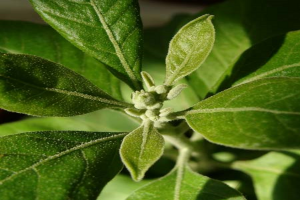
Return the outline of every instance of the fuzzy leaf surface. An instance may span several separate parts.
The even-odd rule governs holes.
[[[215,31],[212,22],[211,23],[212,16],[208,15],[204,15],[190,22],[178,31],[178,32],[171,41],[168,54],[166,60],[166,66],[167,64],[166,73],[166,79],[165,83],[168,85],[171,85],[178,80],[188,75],[200,67],[200,66],[205,60],[209,54],[213,46],[215,38]]]
[[[15,135],[0,137],[0,194],[2,200],[9,200],[13,199],[28,200],[41,199],[46,200],[81,199],[91,200],[96,198],[106,183],[112,179],[122,168],[122,164],[118,154],[118,150],[125,133],[76,132],[66,132],[57,131],[53,132],[38,132],[24,133]]]
[[[107,107],[121,107],[125,104],[114,99],[84,78],[76,73],[60,65],[43,59],[38,57],[28,55],[0,54],[0,107],[10,111],[23,113],[31,115],[42,116],[70,116],[83,114]]]
[[[105,65],[78,49],[66,40],[50,27],[43,25],[26,22],[10,21],[0,21],[0,52],[16,54],[25,54],[34,55],[60,64],[80,74],[107,93],[116,98],[122,99],[119,80],[112,75],[106,68]]]
[[[127,200],[185,200],[192,200],[190,199],[201,200],[205,199],[214,200],[246,200],[240,193],[221,182],[209,178],[196,173],[192,171],[188,168],[185,168],[182,176],[178,176],[179,170],[174,170],[169,174],[162,178],[149,184],[134,192]],[[177,177],[183,177],[180,179]]]
[[[128,134],[124,139],[120,149],[120,153],[122,160],[124,164],[130,172],[132,177],[136,181],[140,181],[144,176],[146,172],[161,156],[163,152],[164,148],[164,139],[160,133],[154,128],[152,124],[146,123],[145,124]]]
[[[274,78],[262,79],[245,84],[226,90],[195,105],[191,111],[187,112],[186,119],[190,127],[210,141],[215,143],[234,147],[250,149],[285,149],[300,148],[300,138],[299,134],[300,130],[300,94],[299,90],[300,86],[300,78],[280,77],[282,78]]]
[[[62,0],[58,1],[54,0],[30,0],[33,6],[42,17],[49,24],[68,40],[80,49],[109,66],[113,73],[136,89],[139,89],[141,85],[140,80],[140,76],[142,52],[142,24],[140,19],[138,2],[134,0]]]
[[[294,152],[271,152],[257,159],[249,161],[240,161],[234,164],[233,167],[240,170],[244,171],[252,177],[257,196],[259,200],[278,200],[285,199],[294,200],[298,200],[300,193],[299,189],[300,175],[300,154],[299,150]]]

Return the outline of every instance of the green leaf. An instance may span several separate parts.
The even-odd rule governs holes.
[[[106,68],[105,65],[84,53],[75,47],[58,34],[58,33],[48,26],[26,22],[8,21],[0,21],[0,25],[1,29],[0,34],[0,52],[6,53],[35,55],[62,65],[80,74],[107,93],[118,99],[122,99],[119,80],[112,75]]]
[[[256,192],[257,196],[259,200],[281,200],[285,199],[292,200],[299,200],[300,174],[300,155],[299,151],[294,153],[290,152],[272,152],[265,155],[255,160],[249,161],[241,161],[234,163],[233,167],[236,169],[241,170],[249,174],[253,179]]]
[[[160,133],[156,130],[150,122],[145,122],[142,126],[132,132],[125,137],[122,144],[120,149],[120,153],[122,160],[124,164],[130,172],[132,177],[136,181],[140,181],[144,176],[146,172],[161,156],[163,152],[164,148],[164,139]]]
[[[35,56],[8,54],[0,54],[0,107],[6,110],[39,116],[69,116],[83,114],[97,110],[106,107],[113,107],[120,108],[125,107],[125,103],[120,102],[114,99],[102,91],[87,80],[74,72],[62,66]]]
[[[285,149],[300,148],[300,138],[298,133],[300,132],[300,95],[299,91],[300,85],[300,78],[292,78],[286,77],[284,78],[276,78],[262,79],[238,86],[222,92],[195,105],[191,111],[187,112],[186,119],[191,128],[200,133],[208,140],[215,143],[234,147],[250,149]]]
[[[192,75],[190,82],[201,96],[205,96],[210,93],[215,93],[223,81],[231,72],[231,67],[238,59],[241,53],[253,45],[268,38],[294,30],[300,29],[299,19],[300,15],[297,8],[300,8],[300,1],[296,0],[290,0],[288,4],[283,0],[274,1],[274,0],[231,0],[212,7],[200,13],[201,14],[209,13],[215,16],[214,24],[216,29],[216,40],[214,48],[207,60],[197,72]],[[204,86],[205,89],[199,90],[199,84]]]
[[[119,174],[121,175],[118,175],[111,181],[107,184],[101,193],[97,200],[124,200],[134,191],[141,187],[150,182],[149,180],[144,180],[140,182],[134,182],[130,177],[123,175]]]
[[[243,53],[238,62],[234,65],[232,70],[232,74],[227,82],[225,87],[229,87],[232,85],[234,86],[249,82],[260,79],[268,77],[300,77],[300,46],[298,42],[300,39],[300,31],[289,32],[289,33],[271,38],[254,46],[248,50]]]
[[[48,118],[30,118],[19,121],[3,124],[0,125],[0,136],[2,136],[20,133],[26,132],[45,131],[59,130],[60,131],[97,131],[101,130],[105,132],[120,132],[124,131],[128,132],[134,130],[139,125],[137,121],[125,114],[121,112],[114,110],[106,109],[94,112],[83,115],[65,118],[58,117]]]
[[[212,200],[246,200],[241,194],[220,181],[214,180],[196,173],[192,171],[187,167],[183,171],[177,170],[173,170],[171,173],[164,177],[147,185],[144,187],[134,192],[127,200],[185,200],[189,200],[193,199],[198,200],[205,200],[203,199]]]
[[[125,133],[75,132],[57,132],[40,132],[26,133],[8,136],[0,137],[0,154],[2,155],[0,159],[0,195],[2,200],[9,200],[13,199],[28,200],[40,199],[47,200],[76,199],[80,200],[84,199],[91,200],[95,199],[106,183],[112,179],[122,168],[122,164],[118,155],[118,150]]]
[[[204,14],[210,14],[215,16],[214,21],[214,26],[216,30],[216,40],[212,51],[206,60],[196,72],[187,77],[189,82],[201,98],[205,98],[208,94],[215,93],[224,79],[231,73],[231,67],[238,59],[243,52],[251,46],[268,38],[294,30],[300,29],[300,25],[299,21],[300,13],[298,9],[300,6],[300,1],[296,0],[290,0],[288,4],[283,0],[242,0],[228,0],[223,3],[214,5],[209,7],[200,13],[190,17],[184,16],[177,16],[175,20],[168,24],[169,28],[162,27],[160,30],[154,29],[146,30],[146,34],[145,49],[153,51],[155,49],[166,49],[165,46],[179,28],[186,23]],[[161,33],[153,34],[153,31]],[[173,30],[173,34],[168,32]],[[163,55],[166,55],[166,50]]]
[[[64,0],[57,1],[51,0],[30,0],[34,8],[42,17],[49,24],[68,40],[80,49],[98,59],[102,62],[110,66],[112,71],[120,78],[130,84],[134,89],[141,89],[140,77],[142,50],[142,26],[139,14],[138,2],[135,0]]]
[[[188,75],[200,67],[200,66],[205,60],[211,51],[214,43],[215,37],[215,31],[212,22],[211,23],[212,16],[208,15],[204,15],[190,22],[181,29],[178,32],[171,41],[168,54],[166,60],[166,66],[167,64],[166,72],[166,76],[165,85],[171,85],[178,80]]]

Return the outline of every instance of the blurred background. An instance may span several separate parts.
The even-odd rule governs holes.
[[[163,24],[171,18],[171,16],[177,13],[194,13],[198,12],[203,9],[204,6],[215,3],[223,1],[224,0],[139,0],[141,9],[141,13],[143,20],[145,26],[155,26]],[[42,23],[42,21],[38,15],[34,12],[28,0],[0,0],[0,19],[32,21]]]

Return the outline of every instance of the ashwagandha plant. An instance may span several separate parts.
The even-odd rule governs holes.
[[[127,200],[192,200],[241,200],[246,199],[275,200],[299,200],[300,152],[294,149],[300,149],[300,32],[295,30],[300,29],[299,11],[287,10],[277,1],[242,1],[232,0],[208,9],[196,16],[179,16],[163,29],[150,29],[145,32],[145,52],[162,57],[168,44],[165,78],[161,84],[156,84],[149,72],[162,73],[156,68],[162,61],[143,62],[148,65],[147,72],[141,70],[143,54],[143,31],[137,0],[30,0],[37,13],[61,35],[59,35],[47,26],[23,22],[0,21],[0,107],[5,110],[41,117],[72,117],[60,118],[27,119],[0,127],[0,200],[48,200],[76,199],[83,200],[96,199],[104,186],[118,174],[125,165],[134,181],[141,181],[149,169],[163,156],[177,161],[174,168],[165,176],[146,185],[132,193]],[[225,172],[234,181],[236,190],[224,183],[203,175],[212,172]],[[246,171],[254,183],[255,193],[248,177],[235,174],[231,176],[234,170]],[[270,8],[269,15],[281,20],[270,21],[263,8]],[[289,8],[297,8],[298,1],[291,1]],[[281,15],[280,9],[292,16]],[[216,15],[214,26],[212,22],[213,16],[205,13]],[[171,41],[164,39],[172,36],[177,32]],[[125,83],[134,91],[129,93]],[[95,112],[104,108],[113,109]],[[182,27],[186,21],[191,21]],[[260,152],[252,150],[265,150]]]

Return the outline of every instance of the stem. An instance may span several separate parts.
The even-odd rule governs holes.
[[[165,128],[167,129],[161,129],[159,132],[164,135],[165,139],[168,141],[177,148],[180,149],[186,148],[190,150],[191,151],[197,151],[197,148],[195,148],[195,145],[187,138],[182,134],[184,133],[190,129],[188,125],[184,122],[179,125],[180,126],[174,127],[170,125]]]
[[[176,166],[177,167],[177,171],[176,182],[174,196],[174,200],[179,200],[180,198],[180,194],[182,182],[183,182],[185,169],[190,156],[190,150],[187,148],[183,148],[179,150],[179,154]]]

